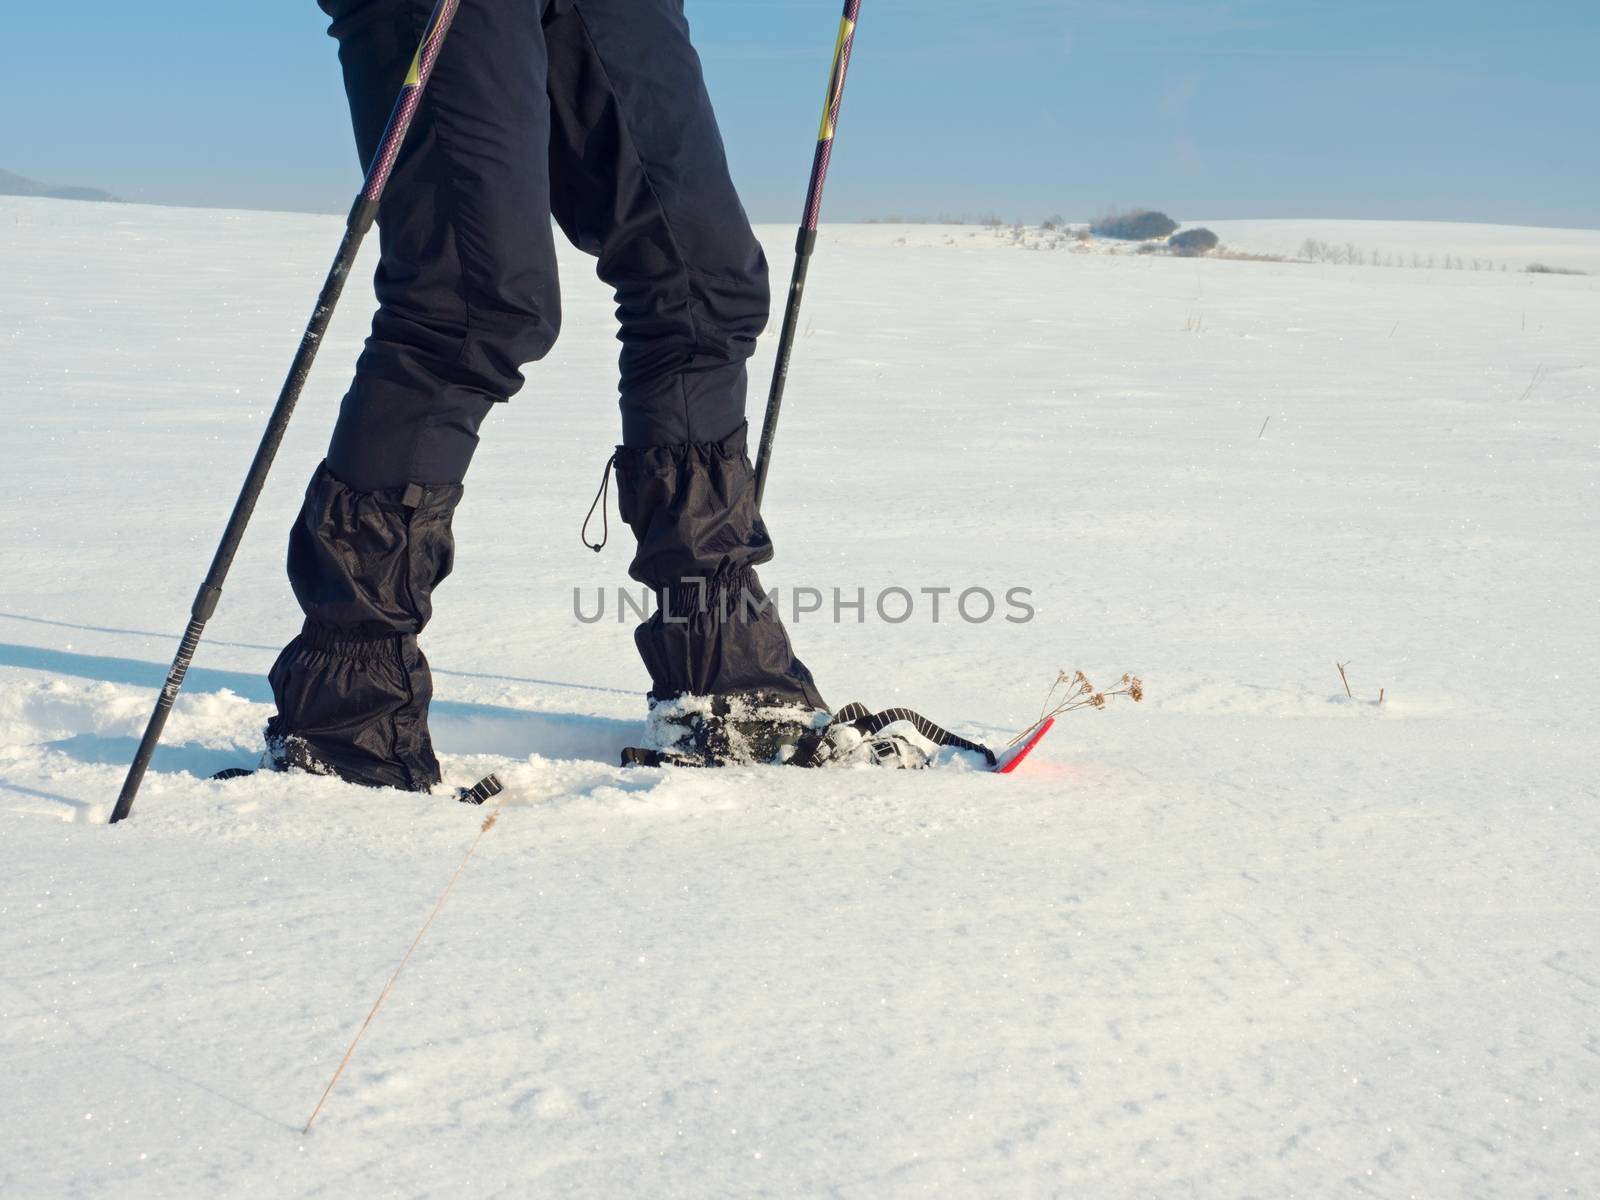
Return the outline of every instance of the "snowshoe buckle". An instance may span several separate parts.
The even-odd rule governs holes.
[[[503,785],[496,775],[491,773],[469,788],[459,788],[456,796],[459,802],[477,806],[503,791]]]

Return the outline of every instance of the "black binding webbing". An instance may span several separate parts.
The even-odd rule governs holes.
[[[830,726],[849,725],[868,736],[875,736],[890,725],[902,721],[910,723],[920,735],[935,745],[962,749],[983,755],[989,765],[997,763],[995,753],[984,745],[970,741],[952,733],[912,710],[898,707],[886,709],[875,713],[857,701],[844,706],[834,714]]]
[[[458,801],[473,805],[481,805],[487,800],[500,793],[504,788],[497,776],[491,773],[470,788],[459,788],[457,794]]]
[[[706,758],[691,754],[679,752],[665,752],[652,749],[635,747],[626,747],[621,752],[620,765],[625,768],[632,767],[649,767],[656,768],[671,767],[702,768],[713,767],[719,764]]]

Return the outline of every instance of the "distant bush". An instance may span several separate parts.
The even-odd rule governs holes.
[[[1311,262],[1326,262],[1341,265],[1366,265],[1367,255],[1352,243],[1347,243],[1341,246],[1308,238],[1302,242],[1299,256],[1301,260]],[[1374,265],[1377,265],[1377,252],[1373,250]],[[1432,265],[1431,258],[1428,265]]]
[[[1092,223],[1089,230],[1096,236],[1115,239],[1139,241],[1166,237],[1178,229],[1178,223],[1163,213],[1150,210],[1134,210],[1124,213],[1103,217]]]
[[[1267,262],[1281,263],[1287,260],[1282,255],[1259,253],[1253,253],[1245,251],[1226,248],[1222,248],[1214,252],[1215,257],[1234,261]]]
[[[1566,275],[1583,275],[1587,273],[1577,269],[1553,266],[1540,263],[1529,263],[1525,269],[1526,273],[1539,274]]]
[[[1209,253],[1219,245],[1219,237],[1212,231],[1203,227],[1184,230],[1171,236],[1167,244],[1171,252],[1180,256],[1199,256]]]

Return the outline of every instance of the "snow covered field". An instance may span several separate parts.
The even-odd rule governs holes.
[[[566,333],[520,397],[491,418],[457,523],[459,559],[424,642],[438,671],[437,738],[453,783],[500,770],[512,793],[309,1137],[298,1133],[363,1016],[478,831],[483,814],[452,802],[275,776],[213,785],[203,775],[253,756],[269,705],[264,670],[300,619],[280,570],[285,530],[331,426],[370,307],[359,281],[346,298],[132,822],[102,824],[335,243],[336,218],[0,199],[0,989],[0,1196],[1534,1197],[1600,1194],[1600,553],[1600,278],[1516,274],[1523,259],[1596,270],[1600,232],[1399,224],[1213,222],[1234,247],[1283,254],[1307,238],[1511,262],[1492,272],[1029,253],[968,229],[861,226],[825,230],[814,266],[766,510],[780,551],[764,579],[826,596],[791,631],[831,702],[904,703],[989,740],[1029,722],[1057,668],[1145,678],[1146,701],[1069,715],[1019,774],[622,770],[609,765],[639,727],[644,679],[625,624],[579,622],[572,593],[625,585],[626,544],[589,554],[577,532],[615,433],[609,296],[568,253]],[[1031,588],[1032,622],[933,620],[920,588]],[[897,585],[920,597],[911,621],[881,621],[870,600]],[[791,231],[762,230],[781,280]],[[832,622],[831,589],[869,604]]]

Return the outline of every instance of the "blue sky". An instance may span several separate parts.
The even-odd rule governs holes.
[[[1084,218],[1121,205],[1159,206],[1182,218],[1304,216],[1442,219],[1600,227],[1600,0],[1394,0],[1179,2],[1172,0],[866,0],[829,191],[828,218],[997,214],[1008,219]],[[358,181],[333,44],[313,0],[154,0],[15,5],[0,56],[0,166],[47,182],[83,184],[154,202],[343,211]],[[797,220],[838,12],[838,0],[686,0],[739,185],[756,220]]]

